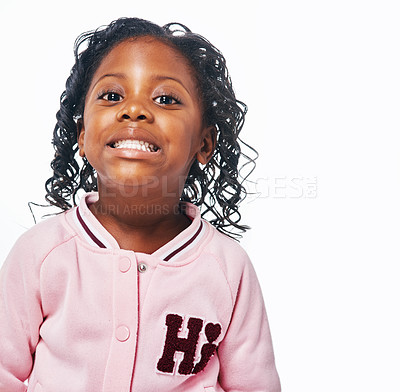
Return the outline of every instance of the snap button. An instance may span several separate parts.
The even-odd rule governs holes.
[[[121,325],[116,329],[115,336],[118,341],[122,342],[126,341],[129,337],[130,335],[130,331],[128,327],[123,325]]]
[[[129,270],[131,266],[131,262],[129,258],[125,257],[121,259],[120,258],[119,265],[119,270],[124,273],[128,271],[130,271]]]
[[[138,266],[138,270],[141,274],[142,273],[146,272],[147,268],[147,265],[144,263],[139,263]]]
[[[34,392],[41,392],[43,391],[42,386],[38,383],[35,385]]]

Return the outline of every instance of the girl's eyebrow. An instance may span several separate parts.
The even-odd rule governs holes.
[[[100,77],[93,85],[91,89],[92,91],[96,85],[103,79],[107,77],[113,77],[121,79],[127,79],[126,75],[122,73],[108,73],[110,74],[105,74]]]
[[[189,90],[185,87],[184,83],[179,79],[174,77],[161,75],[155,75],[151,78],[154,80],[172,80],[180,84],[187,92],[190,96],[190,94]]]

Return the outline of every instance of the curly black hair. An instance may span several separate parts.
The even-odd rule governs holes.
[[[178,23],[169,23],[162,27],[148,21],[136,18],[121,18],[95,30],[81,34],[75,42],[74,49],[75,63],[66,82],[66,88],[60,98],[60,109],[56,114],[57,122],[53,134],[54,158],[51,163],[53,174],[46,182],[46,199],[50,204],[66,210],[76,204],[77,192],[81,189],[88,192],[97,190],[96,172],[85,157],[80,165],[76,159],[77,148],[77,124],[83,116],[85,99],[94,74],[105,56],[119,43],[127,39],[144,36],[154,37],[180,51],[187,59],[195,71],[204,112],[203,117],[206,126],[215,126],[217,133],[217,145],[211,160],[202,168],[197,161],[192,164],[180,199],[199,206],[203,205],[202,216],[209,220],[218,230],[234,238],[249,228],[239,223],[241,217],[238,208],[246,193],[243,182],[255,167],[255,160],[258,154],[254,149],[239,139],[239,133],[243,127],[247,106],[242,102],[236,99],[224,57],[221,52],[203,37],[190,31],[186,26]],[[241,151],[244,145],[256,157],[252,158]],[[245,175],[241,175],[239,170],[250,163],[250,168]],[[244,164],[239,165],[239,158],[244,159]]]

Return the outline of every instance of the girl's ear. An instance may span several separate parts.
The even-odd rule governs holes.
[[[79,150],[79,154],[82,158],[83,157],[85,156],[84,147],[84,136],[85,132],[83,120],[84,119],[80,118],[77,121],[77,139]]]
[[[216,145],[217,132],[215,126],[209,126],[203,130],[201,148],[197,153],[196,157],[199,162],[204,165],[208,163],[212,157],[215,149]]]

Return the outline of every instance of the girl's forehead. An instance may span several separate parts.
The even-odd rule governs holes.
[[[153,72],[156,73],[178,74],[195,84],[196,84],[195,72],[188,60],[179,50],[164,42],[154,37],[148,37],[146,36],[137,38],[125,40],[115,46],[101,62],[95,74],[107,73],[111,70],[122,68],[128,69],[142,66],[143,70],[148,74]]]

